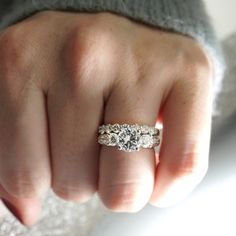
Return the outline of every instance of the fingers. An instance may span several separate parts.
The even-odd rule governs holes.
[[[67,77],[50,88],[48,95],[48,103],[51,143],[53,169],[53,175],[52,186],[55,193],[64,199],[82,203],[90,199],[97,190],[98,174],[98,170],[99,146],[97,140],[97,130],[102,116],[103,108],[103,97],[100,85],[94,86],[98,77],[95,73],[82,74],[80,70],[80,76],[75,72],[81,69],[72,66],[68,73]]]
[[[142,149],[137,152],[128,152],[120,151],[115,147],[101,146],[100,159],[99,194],[105,206],[115,211],[123,211],[134,212],[140,210],[148,201],[152,193],[154,184],[155,160],[154,150],[150,149]],[[129,83],[121,80],[112,92],[106,106],[104,122],[106,124],[122,123],[135,124],[144,124],[154,126],[156,121],[161,99],[161,93],[158,93],[159,91],[154,92],[153,84],[148,84],[148,79],[146,82],[146,86],[144,88],[141,82],[133,82]]]
[[[0,168],[0,182],[7,192],[16,197],[24,197],[43,196],[50,185],[50,168],[47,138],[46,122],[44,102],[44,98],[42,93],[36,89],[32,89],[25,92],[27,93],[18,98],[17,104],[8,104],[8,107],[1,103],[0,124],[0,159],[1,163]],[[2,103],[7,101],[2,99]]]
[[[60,79],[49,88],[48,95],[48,106],[50,126],[51,145],[53,168],[53,177],[52,186],[55,193],[59,196],[65,199],[80,202],[84,202],[90,199],[97,190],[98,184],[99,158],[99,145],[97,141],[97,137],[98,127],[101,121],[103,115],[104,97],[107,92],[111,79],[115,77],[116,73],[116,66],[113,70],[114,59],[110,55],[115,54],[108,40],[105,47],[103,37],[106,38],[106,34],[99,34],[87,27],[84,27],[74,31],[63,48],[64,72]]]
[[[9,92],[6,86],[2,86],[1,97],[0,102],[1,109],[0,114],[0,163],[0,182],[3,188],[7,193],[7,201],[13,205],[17,202],[19,211],[22,216],[23,221],[27,222],[31,225],[38,215],[39,207],[40,202],[44,196],[50,185],[51,180],[50,175],[50,163],[47,139],[47,126],[45,114],[44,97],[42,93],[36,88],[28,89],[32,85],[27,84],[23,90],[19,93],[13,94],[20,96],[14,97]],[[28,206],[33,211],[37,211],[29,216],[28,211],[29,213]],[[32,208],[35,202],[37,208]],[[21,206],[18,205],[18,204],[24,202]],[[35,217],[31,216],[35,213]]]
[[[91,198],[97,189],[98,167],[98,159],[99,147],[96,139],[97,135],[97,128],[99,124],[101,115],[102,101],[98,96],[87,91],[80,90],[77,96],[74,96],[74,90],[65,94],[65,89],[58,89],[56,96],[49,95],[48,107],[49,107],[50,126],[53,169],[53,188],[56,194],[65,199],[81,202],[86,201]]]
[[[206,172],[208,164],[208,157],[210,136],[211,116],[211,86],[212,80],[209,71],[199,67],[197,73],[191,73],[188,77],[177,82],[174,86],[167,100],[163,109],[163,117],[164,127],[163,140],[160,155],[160,163],[156,171],[155,188],[150,203],[156,206],[165,207],[172,205],[184,198],[188,193],[192,191],[201,180]]]

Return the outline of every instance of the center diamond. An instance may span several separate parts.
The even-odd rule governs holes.
[[[121,150],[129,152],[134,151],[138,151],[140,146],[140,134],[136,129],[129,127],[124,128],[126,129],[121,129],[123,130],[119,133],[118,142],[118,146],[119,150]]]

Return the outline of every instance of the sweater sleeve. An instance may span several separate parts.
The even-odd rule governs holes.
[[[161,28],[183,34],[191,37],[198,41],[205,49],[207,51],[213,62],[214,70],[214,92],[213,96],[214,104],[214,114],[217,114],[216,98],[221,88],[221,81],[223,76],[224,66],[222,53],[213,29],[209,21],[203,2],[200,0],[20,0],[0,0],[0,30],[2,30],[10,25],[15,23],[39,11],[48,10],[60,10],[82,12],[99,12],[106,11],[125,16],[133,20],[141,22],[152,26]]]

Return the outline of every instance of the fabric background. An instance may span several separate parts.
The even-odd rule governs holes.
[[[216,101],[218,109],[218,113],[213,119],[213,124],[212,131],[213,135],[216,135],[224,126],[227,122],[235,117],[236,113],[236,32],[228,37],[223,41],[223,50],[225,55],[225,59],[227,67],[226,70],[225,75],[222,86],[222,89]]]

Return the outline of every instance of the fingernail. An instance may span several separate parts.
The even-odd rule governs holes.
[[[11,203],[4,199],[2,199],[2,201],[6,206],[11,213],[23,224],[23,223],[17,210],[14,206],[14,205],[11,204]]]

